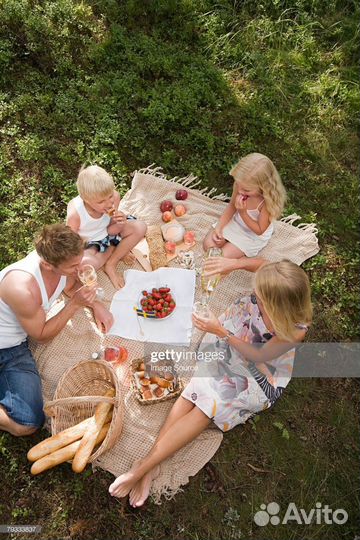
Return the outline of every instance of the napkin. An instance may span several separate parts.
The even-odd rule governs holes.
[[[161,268],[152,272],[145,272],[131,269],[124,271],[125,286],[114,295],[110,308],[114,318],[114,323],[108,334],[138,341],[173,344],[190,345],[192,324],[191,317],[194,300],[196,275],[195,271],[176,268]],[[176,307],[170,316],[163,319],[147,319],[137,316],[133,306],[138,306],[144,289],[151,292],[151,288],[169,287],[176,303]]]

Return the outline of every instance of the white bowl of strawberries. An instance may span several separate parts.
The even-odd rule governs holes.
[[[176,303],[174,296],[169,287],[163,286],[165,287],[153,288],[148,291],[143,289],[138,302],[138,308],[143,312],[145,317],[151,320],[160,320],[169,317],[174,311],[176,307]]]

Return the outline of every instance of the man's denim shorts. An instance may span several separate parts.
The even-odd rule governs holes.
[[[17,423],[25,426],[40,427],[43,425],[45,419],[43,409],[43,403],[41,385],[41,380],[33,357],[26,341],[17,346],[4,349],[0,349],[0,405],[4,407],[10,418]]]

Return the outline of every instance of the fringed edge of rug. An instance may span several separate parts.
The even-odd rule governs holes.
[[[202,182],[197,177],[191,174],[185,177],[174,177],[169,179],[163,171],[161,167],[157,167],[154,163],[144,168],[134,171],[131,176],[133,176],[137,173],[144,174],[149,174],[156,177],[169,182],[173,182],[188,188],[189,189],[194,189]],[[223,193],[216,194],[218,189],[205,187],[201,189],[196,189],[200,194],[204,196],[214,200],[225,201],[225,202],[230,200],[229,196]]]
[[[167,501],[171,500],[179,493],[184,492],[183,488],[179,486],[177,488],[171,487],[168,485],[164,485],[160,488],[152,488],[150,493],[150,497],[153,503],[157,505],[161,505],[163,497]],[[187,482],[188,484],[189,478]]]
[[[280,219],[281,222],[291,225],[311,234],[314,234],[317,239],[318,229],[316,223],[305,223],[301,222],[297,224],[294,225],[294,222],[300,220],[301,218],[302,217],[296,214],[291,214]]]

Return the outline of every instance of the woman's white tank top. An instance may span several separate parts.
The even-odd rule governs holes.
[[[36,279],[40,289],[42,301],[42,306],[45,312],[49,310],[52,304],[59,296],[65,287],[66,283],[66,276],[61,276],[58,285],[51,298],[48,298],[45,285],[43,279],[40,268],[40,258],[36,251],[32,251],[27,257],[4,268],[0,273],[0,283],[10,271],[19,270],[29,273]],[[27,339],[27,334],[19,322],[15,314],[7,304],[0,298],[0,349],[17,346]]]
[[[110,218],[107,214],[103,214],[100,218],[93,218],[87,211],[85,207],[83,199],[78,195],[74,200],[74,206],[79,215],[80,219],[80,227],[78,233],[83,239],[89,242],[92,241],[96,241],[104,239],[108,235],[107,228],[110,223]]]

